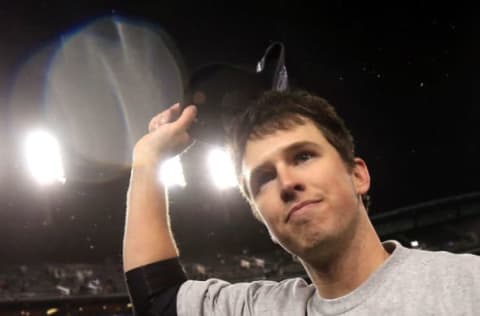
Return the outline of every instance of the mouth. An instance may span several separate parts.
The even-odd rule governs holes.
[[[303,210],[306,206],[313,204],[315,204],[321,202],[321,200],[319,199],[317,200],[309,200],[303,201],[294,205],[290,210],[286,218],[285,222],[288,222],[293,215],[298,212]]]

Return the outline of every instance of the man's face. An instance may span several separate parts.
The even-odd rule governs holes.
[[[356,157],[353,168],[347,168],[337,151],[326,139],[312,121],[306,119],[304,125],[297,125],[287,130],[280,130],[259,139],[249,140],[246,145],[242,168],[242,173],[253,205],[259,212],[273,239],[288,251],[304,259],[318,255],[319,251],[332,251],[344,241],[354,235],[362,205],[360,195],[366,193],[369,187],[369,175],[364,161]]]

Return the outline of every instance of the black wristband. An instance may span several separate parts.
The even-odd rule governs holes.
[[[181,284],[187,280],[185,273],[177,257],[166,260],[160,261],[127,271],[125,275],[130,297],[136,313],[142,314],[149,306],[151,298],[170,288],[175,287],[178,289]]]

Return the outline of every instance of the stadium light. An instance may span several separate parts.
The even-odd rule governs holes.
[[[215,185],[220,189],[235,187],[237,183],[233,164],[228,154],[223,149],[219,148],[214,148],[209,152],[208,159],[208,163],[212,179]]]
[[[55,182],[66,183],[65,174],[60,151],[60,146],[56,138],[50,133],[44,130],[36,130],[27,135],[25,144],[27,165],[34,178],[41,184],[51,184]]]
[[[169,187],[178,186],[185,187],[186,183],[181,162],[179,155],[169,159],[162,163],[159,171],[160,179],[164,184],[165,186]]]

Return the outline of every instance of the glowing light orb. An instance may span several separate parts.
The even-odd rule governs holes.
[[[185,187],[186,183],[181,162],[179,155],[169,159],[162,163],[159,170],[159,175],[160,179],[164,184],[165,186],[170,187],[176,186]]]
[[[237,185],[237,182],[233,163],[230,158],[226,151],[220,148],[214,148],[209,152],[208,157],[208,164],[212,180],[216,186],[220,189],[224,189],[234,187]]]
[[[66,183],[65,174],[60,150],[60,146],[56,138],[51,134],[43,130],[36,130],[27,135],[26,142],[26,155],[27,165],[34,178],[41,184],[50,184],[56,182]]]

